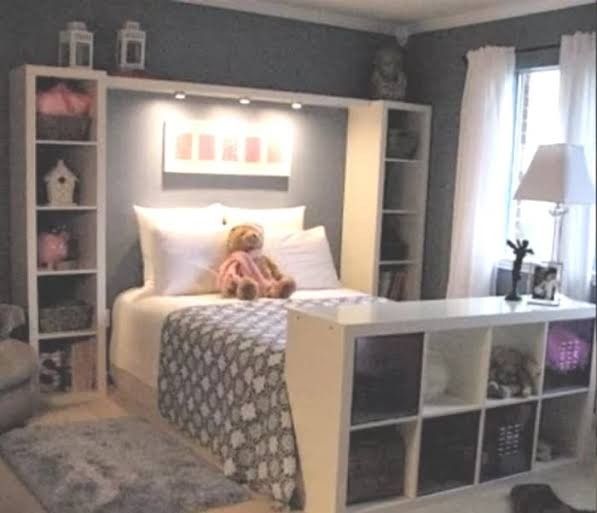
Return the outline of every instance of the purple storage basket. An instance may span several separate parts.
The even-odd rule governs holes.
[[[548,368],[559,373],[565,374],[571,372],[584,369],[588,366],[591,353],[591,345],[572,331],[561,326],[553,326],[550,330],[547,342],[547,350],[546,361]]]

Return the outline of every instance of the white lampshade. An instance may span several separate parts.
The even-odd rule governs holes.
[[[552,144],[539,146],[527,171],[523,177],[514,197],[517,200],[528,200],[541,201],[565,204],[595,204],[595,187],[590,179],[583,148],[580,146],[568,144]]]

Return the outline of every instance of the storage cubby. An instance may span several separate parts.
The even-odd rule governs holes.
[[[40,349],[39,360],[40,367],[39,371],[40,391],[44,393],[87,392],[96,389],[96,339],[66,338],[44,341]]]
[[[65,230],[68,235],[68,254],[65,262],[61,264],[67,270],[94,270],[97,265],[97,218],[94,211],[74,211],[66,212],[41,210],[37,212],[37,224],[38,236],[43,233],[49,233],[53,230]],[[51,271],[44,267],[39,265],[40,271]],[[38,252],[41,241],[38,239]]]
[[[97,106],[97,99],[98,93],[96,80],[74,79],[59,77],[40,76],[36,78],[35,85],[36,96],[50,90],[59,84],[63,84],[68,90],[77,94],[90,96],[90,109],[86,116],[75,119],[75,116],[44,116],[40,111],[39,99],[37,97],[36,118],[36,140],[60,140],[83,141],[96,141],[98,137]],[[70,98],[61,98],[52,102],[65,101],[72,108],[77,108],[71,104],[81,102],[80,97],[74,101]],[[64,127],[58,128],[59,123],[72,125],[65,131]]]
[[[396,301],[401,301],[413,296],[416,288],[417,278],[418,264],[414,263],[409,263],[405,264],[384,264],[380,266],[379,276],[378,295]]]
[[[387,118],[387,131],[386,158],[390,159],[417,160],[421,158],[424,150],[424,145],[423,136],[425,124],[425,117],[424,113],[410,110],[404,110],[397,108],[389,108]]]
[[[47,338],[57,333],[76,331],[74,332],[88,331],[94,329],[96,317],[96,301],[97,293],[96,278],[94,274],[86,275],[42,276],[38,278],[39,327],[40,337]],[[71,326],[77,324],[74,328],[64,326]],[[51,329],[47,326],[56,326]]]
[[[480,411],[430,419],[423,420],[419,468],[418,495],[426,495],[474,484],[475,477],[476,461],[479,431]]]
[[[553,322],[549,324],[547,335],[547,345],[545,353],[545,371],[544,390],[546,394],[563,392],[567,390],[584,389],[590,385],[592,354],[594,347],[594,336],[595,324],[593,319],[576,320]]]
[[[588,408],[588,396],[585,392],[580,394],[547,399],[542,401],[538,443],[536,461],[538,466],[556,463],[560,460],[566,460],[573,459],[579,456],[579,445],[581,438],[581,433],[584,422],[583,418]]]
[[[520,404],[495,408],[487,410],[485,416],[482,450],[481,467],[481,481],[483,482],[524,472],[531,469],[537,409],[536,401]]]
[[[382,262],[387,261],[402,261],[415,260],[419,257],[417,241],[418,233],[418,219],[416,216],[385,213],[382,219],[382,230],[381,249],[380,254]]]
[[[383,203],[383,211],[394,210],[403,211],[409,213],[419,213],[424,205],[425,196],[421,194],[415,193],[415,191],[420,191],[423,175],[419,166],[410,163],[390,162],[386,162],[385,167],[385,177]]]
[[[490,368],[488,383],[492,380],[501,385],[506,385],[514,394],[510,397],[491,397],[488,390],[488,406],[498,406],[503,403],[517,399],[523,400],[536,397],[540,392],[542,379],[545,336],[545,323],[502,326],[493,328]],[[518,391],[521,373],[524,372],[532,381],[531,395],[523,397],[522,391]]]
[[[49,206],[49,201],[45,177],[56,165],[59,160],[63,160],[67,168],[76,176],[77,180],[74,195],[74,203],[78,206],[85,207],[95,207],[97,203],[97,187],[96,158],[97,148],[93,145],[70,145],[54,144],[36,144],[36,195],[38,207]]]
[[[407,494],[407,486],[412,467],[416,459],[414,452],[416,433],[416,422],[410,422],[401,424],[351,431],[350,436],[347,487],[347,505],[392,498],[398,498]]]
[[[490,342],[490,333],[488,329],[470,329],[433,332],[428,335],[426,347],[425,366],[425,379],[423,403],[423,416],[443,415],[465,410],[480,407],[485,393],[484,384],[486,377],[488,357]]]
[[[423,342],[423,334],[408,334],[403,335],[357,338],[355,345],[353,389],[352,396],[352,424],[355,425],[410,416],[418,413]]]

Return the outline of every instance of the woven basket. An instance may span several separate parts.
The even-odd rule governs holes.
[[[93,316],[93,306],[81,301],[71,301],[39,309],[39,327],[40,333],[48,333],[83,330],[91,328]]]
[[[91,118],[86,116],[64,116],[50,115],[37,113],[37,138],[51,140],[88,140],[91,123]]]

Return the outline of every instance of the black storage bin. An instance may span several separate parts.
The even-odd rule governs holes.
[[[536,416],[536,402],[492,409],[487,411],[486,415],[482,458],[481,481],[487,481],[531,470],[533,440]]]
[[[352,504],[401,496],[404,492],[405,464],[405,443],[398,427],[394,426],[380,427],[352,432],[350,438],[347,491],[347,504]]]
[[[402,335],[375,337],[358,339],[356,343],[354,373],[352,407],[352,425],[413,415],[418,413],[423,334]]]
[[[450,489],[474,484],[479,425],[479,412],[437,418],[426,419],[423,424],[419,469],[419,495],[427,495]]]

